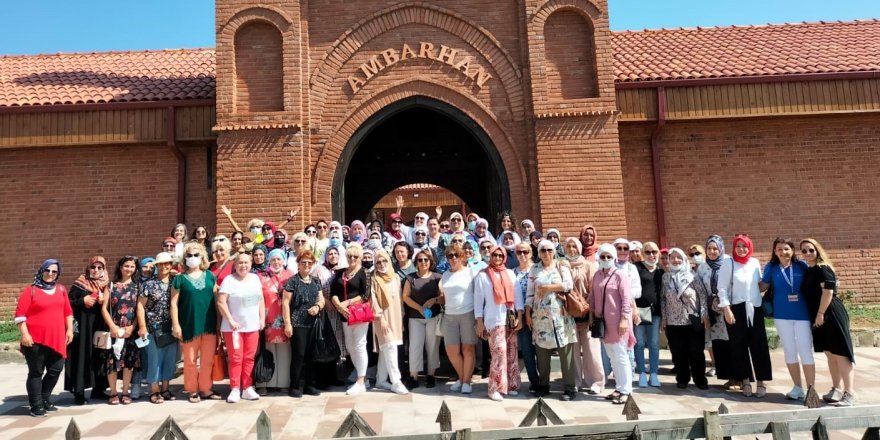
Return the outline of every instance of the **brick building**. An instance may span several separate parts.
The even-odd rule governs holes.
[[[396,2],[384,0],[350,2],[270,0],[259,2],[218,0],[216,11],[217,49],[44,55],[0,58],[0,182],[6,207],[0,226],[8,251],[0,254],[0,311],[7,315],[15,295],[44,257],[60,257],[65,266],[61,281],[70,283],[90,255],[153,254],[177,221],[227,233],[231,228],[217,208],[226,204],[241,221],[254,217],[278,220],[291,208],[301,208],[292,230],[318,218],[361,219],[390,191],[407,184],[428,183],[448,188],[470,207],[490,218],[505,208],[569,236],[587,222],[597,225],[601,241],[623,236],[681,246],[704,241],[708,234],[750,233],[765,261],[773,236],[815,237],[833,252],[845,290],[855,290],[863,302],[880,300],[878,193],[872,179],[880,167],[880,21],[866,21],[737,27],[610,32],[606,0]]]

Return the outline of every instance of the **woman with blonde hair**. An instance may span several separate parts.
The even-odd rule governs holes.
[[[212,372],[214,356],[218,344],[217,333],[217,311],[215,297],[218,287],[214,274],[208,271],[209,262],[205,248],[196,242],[185,243],[183,250],[184,261],[187,268],[186,272],[172,279],[171,313],[172,334],[182,342],[182,350],[184,362],[184,389],[191,403],[198,403],[201,399],[220,400],[223,398],[213,392]]]
[[[833,403],[837,406],[852,406],[857,401],[853,385],[854,350],[850,334],[849,316],[843,303],[837,295],[838,286],[835,270],[825,250],[815,239],[808,238],[801,241],[800,250],[803,258],[809,266],[804,276],[802,287],[813,325],[813,339],[814,351],[826,353],[832,381],[832,390],[822,397],[826,402]]]
[[[345,393],[349,395],[356,395],[366,391],[365,379],[368,361],[367,346],[367,335],[369,328],[369,322],[355,323],[349,323],[349,307],[370,301],[371,295],[371,288],[368,276],[361,263],[364,251],[360,244],[350,243],[346,249],[347,268],[335,271],[335,276],[330,286],[332,304],[337,310],[344,324],[343,330],[345,337],[345,347],[356,371],[356,382]]]

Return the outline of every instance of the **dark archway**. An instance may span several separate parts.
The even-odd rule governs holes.
[[[446,188],[458,195],[475,211],[489,219],[491,225],[499,212],[510,209],[510,196],[507,175],[497,150],[484,130],[461,110],[434,99],[417,96],[398,101],[382,109],[368,119],[353,135],[339,159],[333,183],[333,216],[347,222],[368,217],[371,209],[386,193],[403,185],[420,182],[432,183]]]

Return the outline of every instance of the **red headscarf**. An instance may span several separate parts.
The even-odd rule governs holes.
[[[747,263],[749,259],[753,253],[753,244],[749,237],[745,235],[740,234],[735,237],[733,241],[733,245],[734,249],[732,253],[733,260],[738,263],[743,264]],[[739,241],[743,242],[748,248],[748,252],[746,256],[740,257],[736,251],[736,246]]]
[[[274,249],[275,245],[275,243],[274,236],[277,230],[277,229],[274,223],[268,221],[264,223],[263,227],[268,226],[273,234],[273,238],[268,240],[264,238],[264,240],[262,244],[264,245],[269,249]]]
[[[398,213],[393,213],[389,215],[389,220],[386,226],[386,232],[390,235],[397,240],[403,240],[403,235],[401,231],[392,229],[394,220],[402,220],[402,218]]]
[[[503,258],[500,264],[494,264],[496,260],[490,258],[490,264],[485,270],[493,288],[493,296],[496,304],[506,304],[508,308],[513,306],[514,302],[513,284],[511,278],[507,275],[506,270],[507,252],[502,246],[496,245],[491,248],[489,256],[498,251],[502,252]]]
[[[599,243],[598,236],[596,230],[594,226],[589,224],[582,227],[579,238],[582,245],[583,246],[582,255],[587,258],[591,260],[595,260],[595,255],[599,248]],[[585,240],[585,235],[587,230],[592,230],[594,238],[592,245],[588,246]]]

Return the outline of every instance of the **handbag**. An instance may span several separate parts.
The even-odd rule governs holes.
[[[324,363],[335,362],[341,355],[341,351],[338,345],[330,321],[326,318],[324,310],[318,314],[315,324],[312,328],[312,348],[311,359],[313,362]]]
[[[170,331],[166,331],[162,329],[158,328],[152,333],[156,342],[157,347],[163,348],[173,343],[177,342],[177,340]]]
[[[372,322],[374,318],[372,307],[368,300],[362,303],[349,305],[348,308],[349,315],[346,323],[350,326],[359,324]],[[344,273],[342,274],[345,300],[346,302],[348,300],[347,287],[347,279]]]
[[[221,341],[217,346],[215,353],[213,357],[212,376],[212,381],[222,381],[228,376],[227,367],[227,357],[225,344]]]
[[[699,332],[704,330],[704,326],[700,314],[701,305],[700,298],[700,294],[694,289],[695,296],[696,300],[694,313],[690,313],[687,315],[691,329],[695,332]],[[683,305],[687,306],[684,298],[683,297],[683,293],[680,293],[679,297]],[[675,287],[676,291],[678,291],[678,285],[673,278],[673,283]],[[698,276],[694,278],[699,278]]]
[[[436,315],[437,316],[437,320],[434,331],[434,335],[441,338],[443,337],[442,326],[445,314],[445,313],[441,312]]]
[[[597,338],[602,339],[605,337],[606,331],[604,316],[594,317],[590,326],[591,338]],[[603,308],[603,316],[604,314],[604,305],[607,286],[610,281],[610,275],[606,280],[603,289],[602,298]]]
[[[641,321],[639,325],[648,325],[652,324],[652,319],[653,315],[651,307],[637,307],[637,311]]]
[[[274,375],[275,371],[275,367],[274,354],[266,348],[265,341],[265,334],[260,331],[259,338],[259,345],[257,353],[255,357],[253,372],[253,379],[255,383],[266,383],[270,381]]]
[[[108,350],[112,347],[112,339],[109,331],[94,331],[92,341],[94,348]]]
[[[507,328],[512,330],[516,329],[519,325],[519,318],[517,312],[514,310],[507,310],[506,315],[506,324]]]

